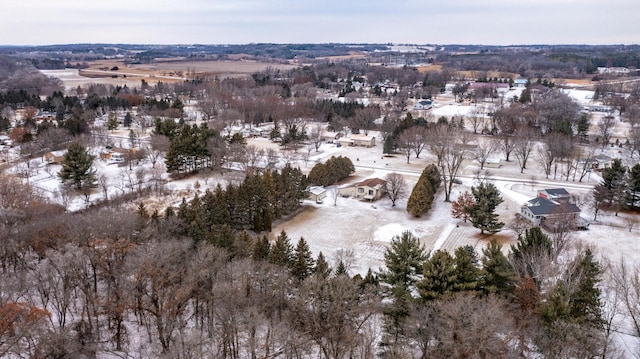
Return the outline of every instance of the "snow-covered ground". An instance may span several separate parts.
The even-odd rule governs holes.
[[[337,198],[335,207],[332,198],[327,198],[320,204],[306,200],[299,214],[291,218],[275,223],[270,235],[273,239],[284,229],[294,243],[303,236],[316,256],[321,250],[334,266],[339,258],[350,264],[350,274],[365,273],[369,268],[378,269],[383,266],[383,254],[392,238],[407,230],[418,236],[427,251],[442,249],[451,251],[462,245],[473,245],[479,253],[492,236],[482,235],[469,224],[452,218],[450,214],[451,207],[440,190],[429,213],[417,219],[406,212],[406,198],[398,200],[395,208],[387,198],[371,203],[349,198]],[[521,175],[517,161],[506,162],[499,168],[486,169],[485,174],[501,191],[504,201],[497,210],[507,227],[496,236],[507,250],[509,244],[515,243],[516,235],[508,226],[522,204],[543,188],[566,187],[570,193],[585,197],[601,178],[594,172],[580,182],[547,179],[534,157]],[[349,183],[372,177],[384,178],[388,173],[397,172],[405,177],[410,191],[425,166],[436,161],[433,156],[424,151],[419,158],[412,157],[408,164],[405,156],[382,156],[382,139],[377,132],[371,131],[378,138],[374,148],[352,147],[338,147],[334,144],[323,143],[318,151],[312,150],[307,161],[303,160],[306,148],[282,157],[307,173],[317,163],[339,155],[349,157],[357,168]],[[602,212],[587,231],[573,232],[575,242],[591,246],[601,258],[615,262],[625,261],[631,265],[640,265],[640,220],[636,214]],[[128,167],[96,160],[95,167],[106,183],[106,193],[110,197],[127,192],[134,184],[136,167],[145,169],[144,182],[148,183],[154,177],[168,179],[161,159],[154,170],[146,160],[130,171]],[[170,181],[167,185],[172,194],[167,197],[147,199],[149,208],[162,210],[168,205],[177,205],[183,197],[188,198],[217,184],[240,180],[241,176],[234,176],[231,171],[224,175],[204,174],[177,181]],[[61,203],[66,201],[57,174],[60,166],[39,164],[36,160],[28,181],[53,200]],[[460,172],[461,184],[453,185],[452,200],[477,183],[476,174],[480,168],[472,161],[465,161]],[[451,103],[440,103],[432,111],[435,116],[469,115],[473,110],[474,106]],[[69,211],[86,207],[88,203],[82,196],[72,196],[65,205]],[[250,138],[247,143],[263,148],[279,148],[266,138]],[[90,196],[89,203],[104,198],[103,188],[96,188]],[[606,147],[597,151],[613,157],[620,155],[619,148]],[[593,213],[587,204],[582,204],[583,218],[593,219]],[[570,95],[587,98],[588,94],[575,91]],[[100,149],[92,148],[95,155]],[[616,133],[622,134],[623,130],[618,129]]]

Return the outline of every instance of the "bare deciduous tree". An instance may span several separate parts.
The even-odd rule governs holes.
[[[437,165],[441,175],[444,188],[446,202],[450,201],[451,192],[454,181],[467,154],[468,135],[459,129],[444,125],[438,125],[428,131],[429,140],[428,142],[432,152],[437,156]]]
[[[545,143],[537,147],[536,157],[543,169],[545,173],[547,179],[548,179],[552,168],[553,163],[555,160],[552,153],[548,148],[547,144]]]
[[[484,165],[496,149],[493,141],[483,141],[483,139],[479,139],[478,144],[476,148],[473,153],[475,159],[480,165],[480,170],[484,169]]]
[[[336,185],[332,185],[331,187],[330,185],[328,192],[333,201],[333,205],[336,206],[337,204],[337,200],[339,196],[340,192],[339,191],[339,187]]]
[[[169,138],[165,136],[161,135],[152,135],[149,140],[150,144],[150,148],[147,151],[147,156],[152,164],[152,166],[154,169],[157,162],[161,157],[163,153],[165,153],[169,150],[170,142]]]
[[[520,165],[520,173],[522,173],[526,167],[529,158],[534,148],[534,143],[532,139],[532,133],[529,129],[524,127],[520,127],[516,132],[516,138],[514,151]]]
[[[615,117],[609,114],[608,114],[602,118],[598,125],[600,132],[602,143],[602,149],[608,146],[610,142],[612,131],[615,125]]]
[[[498,137],[497,141],[498,141],[497,147],[500,148],[503,152],[505,156],[505,159],[508,163],[510,160],[510,156],[511,154],[514,150],[516,146],[516,138],[509,134],[502,134]]]
[[[577,173],[578,175],[578,182],[582,182],[585,176],[592,170],[594,161],[595,151],[595,147],[591,146],[587,146],[589,147],[584,147],[577,151],[576,152],[577,159],[576,164],[576,168],[574,174],[574,182]]]
[[[397,200],[406,197],[407,193],[407,185],[403,175],[393,172],[388,174],[385,178],[386,182],[385,184],[386,192],[392,202],[392,207],[395,207]]]
[[[322,141],[322,126],[320,125],[316,125],[310,128],[309,135],[308,134],[309,139],[315,148],[315,151],[318,152],[319,150],[320,145]]]

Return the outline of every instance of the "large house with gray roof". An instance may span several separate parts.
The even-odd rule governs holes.
[[[539,191],[537,197],[526,202],[521,208],[520,215],[527,219],[535,226],[543,226],[550,229],[554,229],[568,224],[574,228],[589,226],[583,222],[580,217],[581,210],[578,206],[571,202],[570,195],[564,188],[555,188],[553,189],[545,189]]]

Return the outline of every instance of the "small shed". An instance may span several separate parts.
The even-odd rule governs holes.
[[[326,189],[320,186],[313,186],[309,188],[308,193],[309,191],[308,199],[316,202],[317,203],[322,203],[323,199],[326,198]]]

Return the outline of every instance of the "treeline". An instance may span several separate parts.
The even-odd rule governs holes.
[[[274,217],[294,209],[299,201],[292,195],[254,191],[272,181],[274,188],[283,188],[288,176],[270,174],[248,178],[243,184],[209,192],[162,215],[141,205],[136,210],[97,208],[74,214],[63,214],[30,192],[29,187],[9,178],[1,177],[2,220],[0,265],[3,294],[1,300],[0,355],[31,357],[94,357],[110,352],[149,357],[181,357],[242,358],[255,356],[343,358],[432,357],[598,357],[617,349],[609,343],[614,317],[604,310],[600,289],[603,270],[589,250],[572,248],[566,234],[545,235],[538,227],[525,231],[506,255],[494,239],[478,256],[472,247],[461,247],[450,253],[444,251],[426,252],[410,232],[394,237],[384,256],[384,270],[350,277],[351,257],[313,256],[304,238],[292,239],[283,230],[274,240],[246,231],[252,220],[260,221],[259,206],[273,209]],[[288,195],[289,201],[272,207],[258,202],[263,195],[269,202]],[[236,229],[228,223],[250,212]],[[235,202],[243,202],[244,209],[228,210]],[[640,303],[627,296],[630,311]],[[620,286],[635,277],[619,277]]]
[[[450,358],[473,357],[530,357],[538,355],[542,357],[595,357],[607,350],[606,323],[602,313],[601,291],[598,287],[602,270],[590,249],[570,251],[561,236],[549,237],[536,227],[523,233],[516,244],[511,246],[509,254],[505,256],[496,240],[492,240],[479,257],[471,246],[457,248],[453,254],[440,250],[427,254],[420,245],[418,239],[408,232],[394,238],[385,255],[386,270],[380,273],[379,280],[390,287],[385,293],[392,301],[384,308],[385,320],[385,331],[381,345],[385,355],[397,355],[411,348],[424,357]],[[552,266],[560,257],[565,261],[564,265]]]
[[[412,191],[408,200],[406,209],[408,213],[412,214],[413,216],[418,217],[428,212],[431,208],[435,194],[439,187],[442,181],[440,173],[438,169],[434,164],[429,164],[423,171]]]
[[[356,110],[364,108],[364,105],[360,104],[356,102],[344,102],[328,100],[316,101],[313,106],[315,111],[320,115],[322,119],[328,122],[332,123],[337,117],[346,118],[351,118],[355,116]]]
[[[310,184],[322,186],[328,186],[346,178],[354,172],[355,168],[352,162],[349,158],[341,156],[337,157],[333,156],[324,163],[319,163],[314,166],[309,173],[308,180]]]
[[[197,196],[189,202],[183,201],[178,210],[178,217],[183,220],[186,226],[185,233],[195,240],[209,240],[215,243],[217,240],[210,240],[217,235],[218,229],[227,226],[234,230],[250,229],[256,232],[270,231],[273,221],[295,212],[306,195],[307,182],[306,177],[299,169],[287,165],[279,171],[266,171],[262,174],[248,175],[240,185],[228,184],[224,189],[219,184],[214,191],[207,190],[202,197]]]

